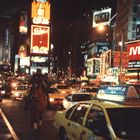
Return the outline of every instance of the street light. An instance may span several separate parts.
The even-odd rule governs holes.
[[[98,32],[100,33],[104,32],[105,28],[105,25],[103,24],[99,24],[97,27]]]

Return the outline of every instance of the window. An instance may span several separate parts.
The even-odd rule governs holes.
[[[72,101],[74,102],[81,101],[91,100],[91,98],[90,94],[74,94],[73,97]]]
[[[130,107],[126,108],[108,108],[107,110],[108,116],[109,114],[110,121],[114,130],[115,134],[121,139],[124,139],[139,140],[140,138],[140,109],[139,107]]]
[[[98,134],[102,136],[107,138],[108,140],[110,139],[110,135],[108,130],[106,120],[104,114],[104,113],[100,107],[93,105],[89,112],[87,117],[85,126],[91,130],[95,135],[97,134],[98,136]]]
[[[75,110],[72,115],[70,119],[71,120],[75,122],[77,122],[77,123],[82,125],[83,120],[88,108],[89,108],[89,105],[91,104],[80,103]]]
[[[76,105],[72,106],[66,113],[66,116],[65,116],[68,120],[70,116],[74,109]]]

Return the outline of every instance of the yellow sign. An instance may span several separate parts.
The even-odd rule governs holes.
[[[36,24],[44,24],[48,25],[50,22],[50,3],[48,2],[37,2],[33,1],[32,4],[32,11],[31,15],[33,23]]]

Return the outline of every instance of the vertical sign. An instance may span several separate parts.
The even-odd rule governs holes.
[[[49,48],[49,39],[50,31],[50,27],[46,26],[32,25],[31,28],[31,44],[30,53],[35,54],[48,54]]]
[[[37,2],[33,1],[32,4],[32,14],[31,12],[32,22],[35,24],[40,24],[49,25],[50,21],[50,3],[48,2]]]

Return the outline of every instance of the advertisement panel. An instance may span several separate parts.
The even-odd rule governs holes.
[[[88,59],[87,62],[87,76],[95,76],[99,74],[100,72],[100,58],[91,58],[93,59]]]
[[[27,34],[28,28],[28,19],[27,21],[28,17],[27,19],[27,13],[24,11],[22,11],[20,16],[19,27],[19,33],[23,34]]]
[[[100,42],[96,42],[89,45],[88,48],[89,48],[88,53],[88,57],[91,58],[98,56],[105,52],[109,50],[109,46],[110,46],[109,42],[105,42],[101,41]]]
[[[127,51],[129,54],[129,59],[130,61],[134,60],[132,61],[136,60],[140,60],[140,42],[136,42],[134,43],[126,44],[127,46]]]
[[[111,66],[111,50],[109,50],[105,52],[100,55],[101,61],[101,75],[105,75],[107,72],[107,71]]]
[[[32,4],[32,14],[31,12],[32,22],[35,24],[40,24],[49,25],[50,21],[50,3],[48,2],[39,2],[33,1]]]
[[[48,54],[49,48],[49,43],[50,45],[49,41],[50,31],[50,27],[46,26],[32,25],[31,26],[31,42],[30,53],[33,54]]]
[[[113,64],[114,67],[120,67],[121,64],[121,67],[125,68],[128,67],[129,60],[129,56],[128,52],[126,52],[114,51],[114,55]],[[121,55],[121,53],[122,53],[122,54]]]
[[[93,27],[96,27],[100,25],[98,24],[109,25],[110,24],[111,14],[111,8],[107,8],[109,9],[104,9],[100,11],[97,11],[93,12]]]

